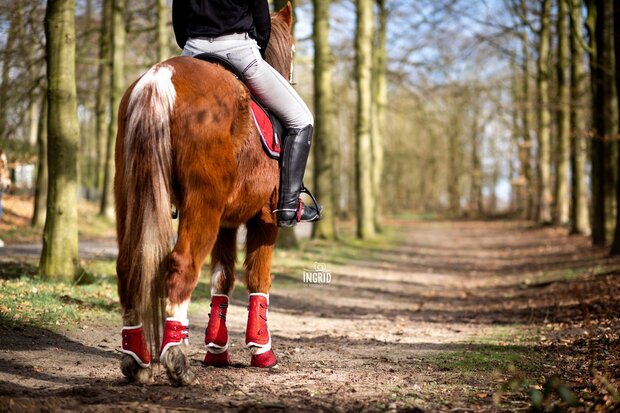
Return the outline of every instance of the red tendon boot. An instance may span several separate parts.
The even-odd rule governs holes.
[[[228,305],[228,296],[223,294],[212,294],[211,309],[209,316],[209,321],[205,333],[205,344],[208,348],[203,362],[206,366],[221,367],[229,366],[231,364],[228,349],[229,342],[226,324],[226,317]]]
[[[267,321],[269,298],[268,294],[260,293],[253,293],[249,295],[248,318],[246,333],[246,344],[250,349],[252,353],[251,364],[252,367],[259,367],[266,368],[275,366],[277,362],[275,355],[271,348],[271,338],[268,330]]]
[[[144,335],[142,324],[135,326],[127,326],[123,327],[121,332],[122,336],[122,347],[121,352],[130,355],[142,368],[146,368],[150,367],[151,360]]]
[[[164,327],[163,339],[160,356],[160,361],[168,349],[174,346],[178,346],[182,344],[188,345],[189,341],[188,320],[182,320],[170,317],[166,319]]]

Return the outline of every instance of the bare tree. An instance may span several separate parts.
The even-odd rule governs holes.
[[[569,220],[569,188],[568,179],[570,151],[570,90],[568,68],[569,70],[569,43],[567,0],[558,0],[557,34],[558,38],[557,77],[557,158],[555,174],[555,198],[553,220],[555,224],[567,224]]]
[[[124,77],[125,73],[124,58],[126,37],[124,20],[125,4],[125,0],[113,0],[112,17],[112,59],[111,82],[110,104],[111,110],[111,119],[108,130],[105,160],[105,168],[104,183],[100,209],[100,214],[109,219],[113,219],[114,215],[113,195],[114,151],[117,129],[117,113],[124,90]]]
[[[590,60],[593,83],[593,104],[592,108],[593,124],[595,135],[592,142],[591,162],[592,166],[592,203],[593,207],[592,224],[592,240],[594,245],[603,246],[607,244],[607,229],[611,218],[609,214],[609,186],[613,181],[608,180],[611,146],[610,141],[617,131],[615,126],[617,109],[616,104],[614,71],[613,34],[613,0],[596,0],[596,18],[594,30],[594,38],[596,47]]]
[[[551,221],[551,203],[552,199],[550,177],[550,126],[551,118],[549,106],[549,62],[550,34],[550,15],[551,5],[550,0],[542,0],[541,5],[538,58],[537,88],[538,92],[538,176],[539,185],[537,221],[543,223]]]
[[[48,151],[49,181],[46,223],[43,234],[43,247],[39,269],[42,277],[61,280],[72,280],[79,272],[77,212],[77,198],[78,180],[77,161],[79,137],[75,75],[75,0],[48,0],[45,21],[47,69],[48,123]]]
[[[324,207],[322,220],[313,225],[313,238],[332,239],[337,238],[336,216],[335,211],[337,201],[333,195],[335,191],[333,183],[336,165],[334,161],[336,139],[334,135],[336,128],[333,100],[332,56],[329,41],[329,10],[330,0],[313,0],[314,10],[314,27],[313,31],[314,51],[314,89],[315,137],[313,145],[314,151],[314,188]]]
[[[571,33],[570,39],[571,61],[570,65],[571,81],[571,112],[570,116],[571,142],[570,160],[571,168],[571,198],[570,221],[570,234],[590,234],[588,206],[588,198],[586,182],[587,146],[586,136],[587,130],[586,124],[587,114],[586,106],[587,84],[584,63],[584,53],[581,44],[583,42],[581,6],[581,0],[568,0],[571,2],[570,19],[571,23],[570,27]]]
[[[366,239],[375,235],[376,231],[374,219],[374,201],[372,187],[372,176],[371,117],[372,105],[372,43],[373,21],[373,0],[357,0],[357,21],[355,42],[356,60],[357,108],[356,137],[355,148],[356,158],[355,162],[357,202],[357,238]]]

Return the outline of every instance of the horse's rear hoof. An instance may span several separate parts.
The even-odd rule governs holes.
[[[160,359],[161,364],[165,367],[168,377],[172,384],[176,386],[185,386],[199,383],[196,374],[190,369],[187,357],[180,348],[179,346],[173,346],[168,349]]]
[[[121,370],[123,374],[129,381],[136,382],[144,384],[150,384],[154,382],[152,371],[151,367],[145,368],[141,367],[134,358],[127,354],[123,354],[121,360]]]
[[[251,367],[267,368],[271,368],[277,366],[277,361],[274,351],[270,350],[264,353],[256,355],[252,355],[251,362]]]
[[[227,367],[231,365],[230,357],[227,349],[226,351],[220,354],[215,354],[208,351],[205,356],[203,363],[205,366],[220,367]]]

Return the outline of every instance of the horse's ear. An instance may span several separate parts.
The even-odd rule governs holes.
[[[286,5],[278,12],[278,16],[283,19],[284,22],[290,27],[292,27],[293,19],[293,13],[292,6],[290,1],[288,1]]]

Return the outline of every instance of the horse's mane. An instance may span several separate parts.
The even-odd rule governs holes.
[[[293,41],[291,33],[291,28],[283,18],[278,14],[272,14],[272,23],[270,40],[266,52],[266,61],[280,73],[285,79],[289,79],[290,75],[292,56],[292,45]]]

